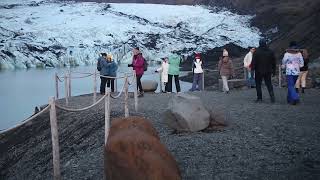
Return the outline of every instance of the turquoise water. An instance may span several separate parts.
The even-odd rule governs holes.
[[[55,96],[55,85],[54,76],[57,72],[61,77],[69,68],[53,68],[51,69],[39,69],[17,70],[10,70],[0,71],[0,130],[6,129],[11,127],[24,120],[32,115],[36,106],[40,106],[48,103],[49,97]],[[72,79],[72,96],[91,93],[93,92],[93,76],[81,79]],[[94,72],[96,66],[83,66],[79,67],[71,68],[71,71],[78,72]],[[154,80],[159,81],[159,75],[157,74],[143,76],[142,80]],[[182,91],[187,91],[191,86],[189,83],[181,82]],[[60,98],[64,96],[64,83],[60,83],[59,86]],[[129,68],[125,66],[121,66],[118,72],[130,72]],[[122,89],[123,81],[118,81],[118,90]],[[150,67],[148,74],[155,71],[153,70],[157,67]],[[98,78],[97,90],[99,91],[100,78]],[[74,74],[74,76],[83,76],[79,74]]]

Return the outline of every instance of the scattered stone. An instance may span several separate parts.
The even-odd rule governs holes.
[[[158,82],[151,80],[146,80],[142,81],[142,87],[145,93],[146,92],[154,92],[156,91],[158,86]]]
[[[200,131],[208,127],[210,122],[210,115],[209,113],[204,106],[199,97],[188,94],[178,94],[177,96],[173,97],[170,101],[168,106],[168,110],[166,111],[164,116],[164,120],[168,126],[180,132],[185,132],[183,131],[191,132],[195,132]]]
[[[157,179],[180,180],[181,178],[180,172],[176,162],[173,157],[162,143],[160,142],[159,137],[149,121],[140,117],[130,117],[128,118],[123,118],[117,119],[112,122],[110,133],[107,144],[105,148],[105,175],[106,179],[119,180],[135,179],[140,180]]]

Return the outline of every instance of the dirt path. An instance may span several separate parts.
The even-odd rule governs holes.
[[[194,94],[200,97],[209,109],[218,107],[227,109],[229,125],[225,130],[207,133],[203,132],[186,134],[176,134],[164,124],[161,118],[169,100],[175,94],[147,94],[139,101],[140,109],[139,115],[143,115],[150,119],[158,131],[162,142],[166,145],[176,158],[184,179],[209,179],[316,179],[320,179],[320,112],[319,108],[320,100],[320,91],[312,89],[302,96],[302,103],[298,106],[290,106],[286,104],[286,94],[285,89],[276,89],[277,104],[271,105],[265,92],[265,102],[260,104],[254,103],[255,91],[249,90],[233,91],[228,95],[218,92],[204,92]],[[104,122],[103,103],[96,108],[78,113],[58,111],[58,117],[60,138],[62,175],[64,179],[103,179],[103,155],[102,150],[104,139]],[[0,134],[0,179],[52,179],[52,161],[49,119],[48,112],[28,124],[6,134]],[[72,106],[82,107],[91,103],[92,97],[87,95],[72,98]],[[112,102],[112,117],[124,116],[123,104]],[[130,106],[131,112],[134,106]]]

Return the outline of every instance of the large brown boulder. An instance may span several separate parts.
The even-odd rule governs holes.
[[[173,157],[162,143],[160,142],[159,137],[149,121],[143,118],[137,117],[131,117],[129,118],[125,118],[117,119],[112,122],[110,133],[107,144],[105,148],[105,171],[106,179],[111,180],[177,180],[182,179],[176,162]]]

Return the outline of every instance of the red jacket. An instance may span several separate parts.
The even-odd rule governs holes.
[[[144,73],[144,59],[142,55],[143,54],[137,54],[139,55],[135,55],[133,56],[133,60],[132,62],[133,68],[136,72],[136,75],[143,75]]]

